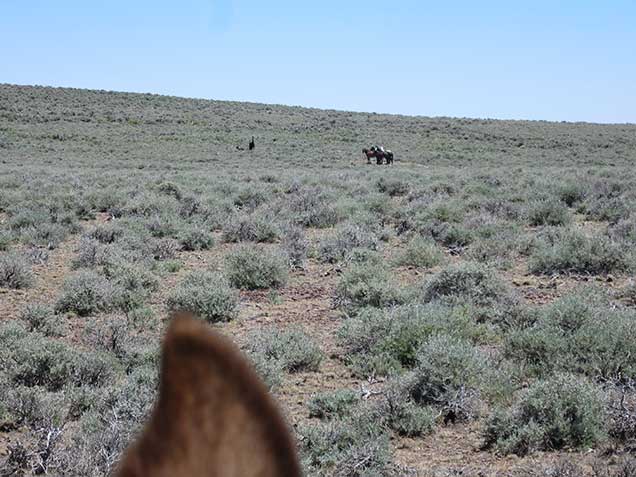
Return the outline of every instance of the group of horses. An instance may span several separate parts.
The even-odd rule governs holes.
[[[370,164],[372,158],[376,158],[376,164],[381,165],[384,163],[388,165],[393,164],[394,160],[394,156],[393,152],[380,146],[375,145],[368,149],[363,147],[362,151],[365,155],[367,159],[367,163]]]

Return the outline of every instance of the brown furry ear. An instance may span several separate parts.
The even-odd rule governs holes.
[[[261,381],[235,346],[200,322],[187,315],[174,316],[164,341],[159,399],[150,420],[138,441],[126,452],[116,476],[123,477],[205,476],[244,477],[301,476],[294,441],[280,412]]]

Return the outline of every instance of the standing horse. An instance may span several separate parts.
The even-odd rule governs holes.
[[[371,158],[376,158],[376,164],[379,165],[383,164],[383,160],[386,160],[386,164],[392,164],[394,160],[394,155],[392,151],[379,148],[374,146],[369,149],[365,148],[361,150],[365,155],[367,159],[368,163],[371,163]]]

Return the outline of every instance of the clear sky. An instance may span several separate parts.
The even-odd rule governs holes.
[[[0,0],[0,82],[147,92],[216,99],[238,100],[352,110],[424,115],[607,122],[636,122],[636,0],[565,0],[503,1],[451,0],[442,1],[388,0],[255,1],[205,0]]]

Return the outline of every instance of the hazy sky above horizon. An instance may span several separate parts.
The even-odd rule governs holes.
[[[440,116],[636,123],[636,4],[633,0],[485,1],[458,0],[443,2],[416,1],[324,0],[320,2],[215,0],[113,0],[100,2],[84,0],[0,0],[0,83],[32,84],[156,93],[203,98],[274,103],[334,109]]]

